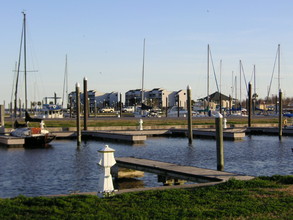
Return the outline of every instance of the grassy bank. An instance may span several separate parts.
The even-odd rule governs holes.
[[[139,118],[128,117],[122,118],[111,117],[107,118],[90,118],[88,121],[88,127],[98,127],[119,126],[137,126]],[[187,125],[187,118],[143,118],[144,122],[143,126],[160,125]],[[47,127],[76,127],[76,119],[46,119],[45,122]],[[193,118],[193,125],[214,125],[216,119],[208,117],[207,118],[203,117],[204,118]],[[256,123],[260,124],[265,123],[278,123],[278,119],[273,117],[262,117],[260,118],[253,118],[252,123]],[[228,118],[227,124],[247,124],[247,118]],[[11,124],[15,122],[11,120],[6,120],[5,125],[7,128],[11,128]],[[25,121],[19,120],[19,122],[23,123]],[[83,123],[83,119],[81,119],[81,123]]]
[[[3,219],[293,219],[293,176],[275,176],[271,177],[262,177],[247,181],[231,180],[225,183],[219,185],[201,188],[167,190],[161,191],[148,191],[136,193],[131,193],[121,194],[113,197],[101,199],[95,196],[79,196],[57,197],[52,198],[44,197],[29,198],[22,196],[10,199],[0,199],[0,218]]]

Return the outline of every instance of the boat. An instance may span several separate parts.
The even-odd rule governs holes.
[[[10,133],[11,136],[24,138],[26,147],[32,147],[45,146],[53,140],[54,140],[56,136],[54,135],[46,129],[44,128],[45,124],[43,120],[38,118],[31,118],[27,111],[26,113],[25,111],[25,124],[21,124],[16,120],[14,124],[14,128]],[[29,127],[29,122],[35,122],[40,124],[40,127]]]
[[[44,128],[45,123],[44,125],[43,119],[35,118],[31,118],[27,111],[27,90],[25,89],[25,108],[26,108],[25,115],[25,124],[20,124],[16,119],[14,124],[14,128],[10,133],[11,136],[24,138],[25,141],[24,146],[27,147],[33,147],[44,146],[51,142],[51,141],[55,139],[56,136],[54,135]],[[22,47],[22,42],[23,40],[24,54],[24,63],[25,83],[25,87],[26,89],[27,87],[26,72],[26,40],[25,32],[26,15],[23,11],[23,29],[21,39],[21,49]],[[29,122],[33,122],[41,124],[40,125],[39,127],[29,127]],[[17,79],[16,81],[15,100],[17,100],[17,93],[18,81]],[[19,74],[19,69],[20,63],[19,61],[17,74],[17,78],[18,80]],[[21,54],[21,50],[20,49],[19,60],[20,61]],[[15,118],[16,116],[16,110],[15,112]],[[15,105],[15,110],[16,108],[16,103]]]

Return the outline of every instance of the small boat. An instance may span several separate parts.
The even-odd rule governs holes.
[[[36,118],[31,118],[27,111],[26,113],[26,117],[25,118],[26,124],[21,124],[16,120],[14,124],[15,128],[11,131],[10,135],[16,137],[20,137],[25,139],[25,147],[34,147],[45,146],[57,137],[44,128],[44,123],[42,119]],[[40,127],[29,127],[29,122],[38,122],[40,123]]]

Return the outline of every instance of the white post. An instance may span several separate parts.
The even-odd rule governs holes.
[[[226,129],[227,127],[227,119],[225,117],[223,120],[223,128]]]
[[[98,194],[99,197],[107,197],[112,195],[113,193],[114,195],[114,190],[112,176],[110,170],[112,166],[116,163],[114,156],[114,154],[115,150],[108,147],[110,146],[106,145],[102,149],[98,150],[99,156],[99,160],[98,165],[100,165],[103,169],[102,173],[99,175]]]
[[[139,130],[142,131],[143,129],[143,120],[141,118],[139,121]]]

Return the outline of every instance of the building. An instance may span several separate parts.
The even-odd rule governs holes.
[[[114,92],[106,93],[99,92],[95,90],[90,90],[88,91],[88,95],[90,111],[93,112],[95,106],[98,108],[108,107],[112,107],[116,108],[118,104],[118,92]],[[76,106],[76,92],[74,91],[69,94],[69,100],[71,100],[73,107]],[[81,105],[83,105],[84,101],[84,97],[83,93],[81,93],[80,98]]]
[[[147,105],[154,107],[161,108],[165,108],[166,106],[171,107],[175,105],[178,105],[178,101],[180,106],[181,107],[186,108],[187,106],[186,102],[187,96],[186,90],[172,91],[168,91],[162,88],[155,88],[153,89],[144,91],[144,103]],[[130,90],[125,93],[125,105],[128,106],[132,106],[141,105],[141,89],[138,89],[134,90]],[[165,103],[168,102],[168,104]]]

